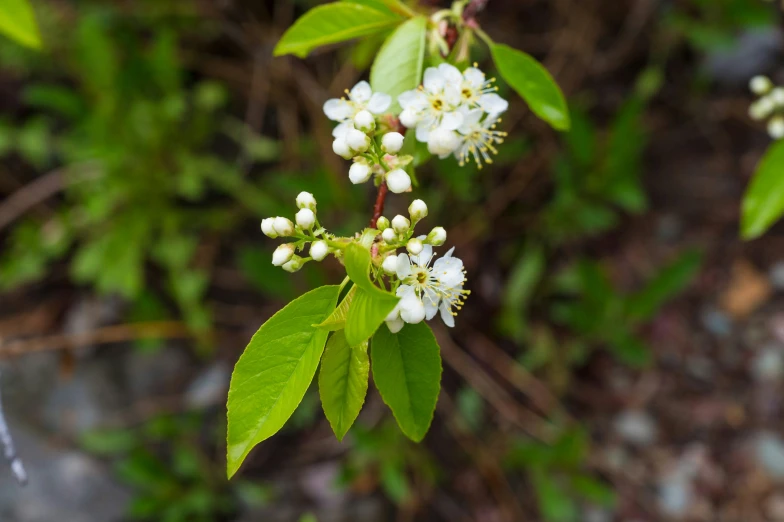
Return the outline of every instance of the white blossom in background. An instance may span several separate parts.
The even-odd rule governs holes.
[[[752,78],[748,86],[753,93],[760,97],[749,106],[749,114],[750,118],[756,121],[763,121],[767,120],[767,131],[770,137],[776,140],[784,138],[784,87],[780,86],[774,86],[773,82],[766,76],[759,75]]]
[[[388,110],[391,104],[391,97],[387,94],[376,92],[374,94],[368,82],[364,81],[360,81],[350,91],[346,90],[346,97],[329,99],[324,103],[323,110],[325,114],[329,119],[341,123],[335,129],[338,133],[342,132],[342,127],[353,121],[356,115],[362,111],[367,111],[373,114],[381,114]]]
[[[460,166],[462,166],[473,158],[479,168],[482,168],[482,161],[489,164],[493,162],[491,155],[497,154],[496,144],[501,144],[508,133],[496,130],[497,115],[485,115],[480,108],[465,111],[463,123],[459,129],[462,139],[460,144],[454,152]]]

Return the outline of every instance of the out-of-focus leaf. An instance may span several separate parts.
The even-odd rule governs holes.
[[[374,91],[388,93],[392,98],[391,113],[399,110],[397,99],[399,95],[406,91],[414,89],[420,84],[423,70],[426,42],[426,29],[427,19],[423,16],[417,16],[400,25],[385,42],[377,55],[370,72],[370,82]]]
[[[627,316],[633,320],[638,321],[650,319],[660,308],[664,303],[682,291],[693,279],[697,273],[702,263],[702,256],[700,252],[694,251],[687,251],[671,264],[662,269],[645,287],[642,291],[630,297],[627,302]]]
[[[743,198],[741,226],[741,233],[744,239],[753,239],[760,236],[776,221],[784,214],[784,160],[784,140],[780,140],[771,144],[758,166],[753,178]]]
[[[41,39],[38,27],[32,7],[28,0],[3,0],[0,3],[0,32],[21,44],[36,49],[40,49],[42,45]]]

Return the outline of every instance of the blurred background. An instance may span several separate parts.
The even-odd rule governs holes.
[[[0,519],[4,522],[220,521],[309,522],[513,522],[784,521],[784,436],[781,419],[784,382],[784,227],[748,244],[737,240],[740,196],[769,140],[764,130],[748,119],[748,80],[757,73],[781,79],[782,35],[776,5],[759,0],[490,0],[478,19],[489,34],[542,60],[569,97],[574,123],[569,134],[555,134],[500,82],[502,94],[513,102],[501,126],[510,135],[493,166],[481,170],[444,160],[419,171],[419,196],[430,205],[429,226],[444,225],[467,267],[471,294],[454,329],[436,328],[444,362],[443,388],[432,428],[422,445],[406,440],[372,386],[361,418],[342,444],[335,440],[313,388],[283,431],[254,450],[236,480],[225,480],[225,400],[231,369],[255,329],[286,302],[317,284],[338,283],[344,270],[332,260],[289,275],[269,263],[275,245],[258,230],[261,217],[293,214],[295,194],[307,189],[318,198],[321,221],[343,235],[369,221],[373,187],[350,185],[346,162],[331,152],[330,124],[320,106],[362,78],[383,38],[315,53],[305,60],[271,57],[277,37],[316,0],[34,0],[46,49],[41,54],[0,38],[0,364],[5,412],[31,481],[22,489],[7,468],[0,469]],[[405,211],[409,198],[390,196],[386,216]],[[483,67],[492,67],[481,48],[476,56]]]

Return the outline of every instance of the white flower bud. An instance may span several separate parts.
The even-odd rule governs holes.
[[[349,171],[349,175],[350,181],[354,184],[358,184],[363,183],[368,181],[372,174],[372,171],[368,164],[363,162],[356,162],[351,165]]]
[[[376,223],[376,229],[383,232],[385,230],[390,227],[390,223],[388,219],[383,216],[379,217]]]
[[[780,108],[784,107],[784,87],[777,87],[772,90],[768,96],[776,107]]]
[[[387,174],[386,181],[389,188],[393,193],[401,193],[407,191],[411,186],[411,180],[408,174],[402,169],[395,169]]]
[[[294,231],[294,225],[291,220],[283,217],[275,217],[273,223],[273,227],[276,233],[280,236],[284,236],[284,237],[293,235]]]
[[[354,153],[349,146],[347,142],[344,138],[338,138],[333,141],[332,147],[334,152],[339,156],[347,160],[351,159],[354,155]]]
[[[410,215],[412,220],[416,222],[422,219],[428,215],[428,208],[425,202],[420,199],[415,199],[410,205],[408,209]]]
[[[396,319],[386,321],[386,324],[390,332],[394,334],[399,332],[405,325],[405,323],[400,317],[394,318]]]
[[[396,273],[397,265],[397,256],[393,254],[388,255],[384,260],[382,264],[382,268],[385,273],[392,275]]]
[[[370,145],[370,138],[366,134],[359,130],[355,129],[349,129],[346,134],[346,141],[349,147],[354,151],[361,153],[367,151]]]
[[[425,242],[434,246],[440,246],[444,244],[446,240],[447,236],[445,229],[442,227],[434,227],[428,235],[425,240]]]
[[[354,124],[356,128],[365,133],[372,132],[375,128],[375,118],[369,111],[365,110],[360,110],[354,117]]]
[[[771,138],[775,139],[779,139],[784,138],[784,116],[774,116],[769,120],[767,129],[769,134]]]
[[[459,146],[460,142],[459,136],[453,131],[440,127],[430,132],[428,140],[428,151],[432,154],[444,157],[454,151]]]
[[[267,236],[271,238],[277,238],[278,235],[274,228],[273,224],[274,222],[274,218],[266,218],[261,221],[261,229],[263,233]]]
[[[422,241],[416,238],[412,238],[407,243],[406,247],[409,253],[413,255],[419,255],[423,249],[423,245]]]
[[[382,238],[385,242],[390,243],[394,243],[397,239],[397,235],[393,228],[386,228],[382,233]]]
[[[775,105],[768,95],[750,104],[749,111],[750,118],[756,121],[760,121],[766,119],[775,109]]]
[[[410,221],[402,215],[396,215],[391,222],[392,227],[394,231],[400,234],[407,232],[410,227]]]
[[[325,241],[321,240],[312,243],[310,247],[309,253],[312,258],[316,261],[321,261],[328,255],[329,251],[329,247]]]
[[[275,251],[273,252],[272,263],[275,266],[281,266],[290,261],[295,251],[294,245],[290,244],[284,244],[277,247]]]
[[[397,132],[390,132],[383,135],[382,140],[382,150],[390,154],[397,154],[401,149],[403,145],[404,140],[404,136]]]
[[[304,264],[301,257],[295,255],[286,263],[281,267],[286,271],[292,273],[296,272],[300,270]]]
[[[415,324],[422,322],[425,318],[426,313],[423,302],[418,299],[411,299],[409,300],[405,299],[405,306],[401,306],[400,311],[400,316],[406,323]]]
[[[412,128],[416,126],[419,120],[419,114],[411,108],[406,108],[400,113],[399,120],[402,125],[408,128]]]
[[[304,230],[310,230],[315,223],[316,217],[313,211],[308,208],[302,208],[296,213],[295,217],[297,225],[301,227]]]
[[[755,94],[759,95],[763,95],[770,91],[772,84],[771,80],[767,76],[759,75],[752,78],[750,82],[750,90]]]
[[[308,208],[315,212],[317,203],[314,197],[311,193],[303,191],[304,192],[300,192],[296,199],[296,204],[299,209]]]

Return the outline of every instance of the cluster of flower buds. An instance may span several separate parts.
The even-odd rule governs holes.
[[[415,200],[409,207],[409,219],[402,215],[395,216],[391,221],[383,217],[378,219],[377,228],[381,233],[381,240],[373,246],[374,257],[379,269],[378,278],[385,276],[389,279],[391,288],[400,299],[399,303],[386,319],[386,323],[391,332],[396,333],[407,323],[413,324],[432,319],[439,311],[442,319],[447,326],[454,327],[454,318],[469,292],[463,289],[466,279],[462,261],[452,255],[454,248],[449,250],[443,257],[436,259],[432,247],[442,246],[446,240],[446,232],[443,227],[435,227],[426,235],[414,236],[414,226],[428,214],[427,205],[421,200]],[[397,250],[404,247],[408,252],[398,254]]]
[[[397,132],[380,133],[381,125],[376,121],[377,115],[386,112],[391,103],[391,96],[381,93],[373,93],[368,82],[362,81],[346,92],[347,97],[331,99],[324,104],[323,110],[328,118],[339,123],[333,131],[333,150],[337,155],[354,162],[349,170],[349,178],[353,184],[366,183],[375,174],[377,183],[386,182],[390,190],[395,193],[401,193],[409,190],[411,186],[410,176],[403,168],[413,160],[412,156],[397,156],[403,146],[404,136]],[[381,135],[380,144],[375,138]]]
[[[301,192],[296,199],[296,204],[299,209],[295,216],[295,222],[280,216],[263,219],[261,223],[262,232],[270,238],[284,237],[296,239],[296,241],[280,245],[274,252],[272,258],[272,264],[280,267],[289,272],[297,272],[309,261],[321,261],[326,258],[328,254],[337,252],[334,237],[321,227],[316,216],[316,200],[310,192]],[[297,255],[309,243],[309,256],[305,257]]]
[[[759,75],[751,79],[750,84],[751,91],[760,97],[750,105],[749,112],[750,117],[756,121],[762,121],[767,120],[767,131],[771,138],[776,139],[784,138],[784,87],[778,86],[774,86],[772,82],[768,77]]]
[[[398,101],[403,110],[399,117],[401,123],[408,128],[415,128],[417,141],[427,143],[429,152],[442,158],[454,154],[461,166],[473,158],[481,169],[482,162],[492,163],[491,154],[497,153],[496,144],[502,143],[506,133],[496,130],[496,125],[500,120],[500,115],[508,109],[508,102],[499,96],[493,79],[486,79],[485,74],[474,65],[461,72],[449,63],[425,69],[423,84],[417,89],[405,92],[398,97]]]

